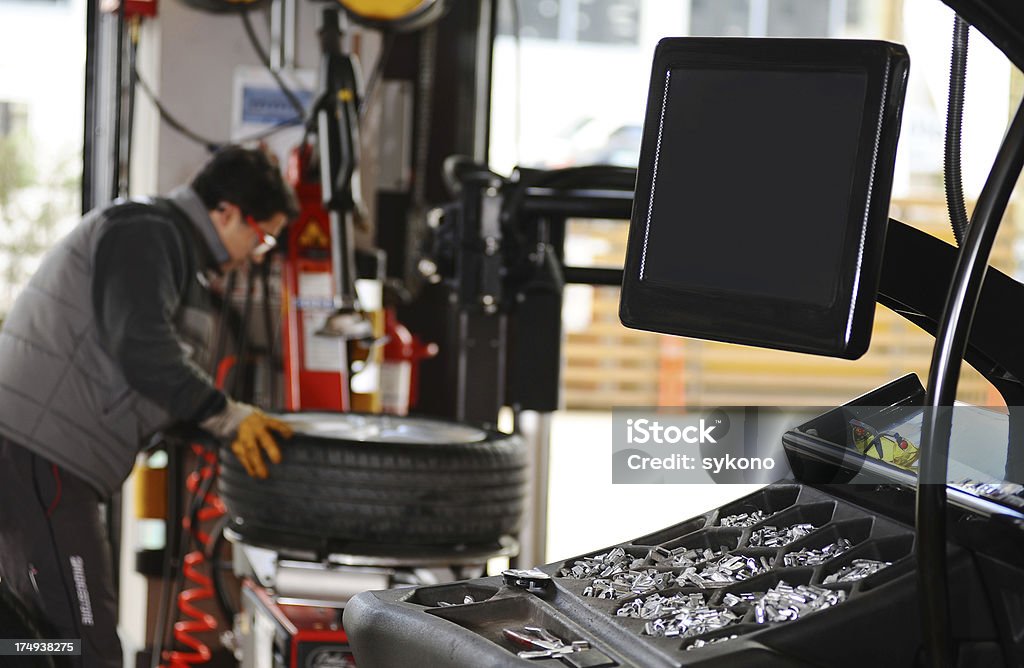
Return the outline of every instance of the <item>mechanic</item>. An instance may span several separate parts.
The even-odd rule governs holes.
[[[219,437],[233,440],[232,450],[253,477],[268,476],[262,453],[273,463],[281,461],[275,434],[290,437],[289,426],[226,396],[214,386],[192,357],[212,339],[212,318],[201,309],[207,272],[226,272],[260,259],[298,209],[295,198],[275,164],[261,151],[232,146],[219,150],[190,182],[164,198],[122,202],[91,212],[47,254],[0,329],[0,579],[40,616],[47,638],[83,640],[76,666],[121,666],[123,654],[117,632],[117,601],[101,506],[125,482],[141,446],[156,432],[178,422],[193,423]]]

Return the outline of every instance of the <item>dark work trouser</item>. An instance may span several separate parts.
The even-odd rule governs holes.
[[[72,658],[72,666],[85,668],[122,666],[122,651],[117,632],[117,599],[113,583],[110,550],[100,512],[100,496],[92,487],[53,464],[18,445],[0,438],[0,576],[28,608],[36,611],[54,639],[82,639],[82,656]]]

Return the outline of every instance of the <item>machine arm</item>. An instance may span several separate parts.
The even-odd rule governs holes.
[[[332,231],[332,260],[334,274],[338,283],[338,306],[341,311],[350,312],[359,310],[355,287],[354,217],[360,209],[359,180],[358,89],[356,76],[351,58],[342,52],[338,10],[333,8],[323,9],[320,33],[321,58],[320,79],[321,91],[314,108],[318,138],[322,194],[325,207],[329,214]]]

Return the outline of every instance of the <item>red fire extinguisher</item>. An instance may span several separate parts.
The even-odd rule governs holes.
[[[397,318],[396,310],[389,306],[385,311],[385,335],[388,340],[384,347],[380,382],[382,411],[389,414],[406,415],[411,407],[415,407],[418,400],[418,367],[421,360],[431,358],[437,355],[438,347],[436,343],[425,343],[417,336],[411,333]]]
[[[309,144],[295,148],[290,155],[287,174],[300,204],[300,216],[289,226],[287,255],[285,259],[283,275],[283,297],[284,321],[283,342],[286,409],[293,411],[315,409],[346,412],[350,407],[346,342],[342,339],[316,335],[329,315],[334,312],[335,282],[332,271],[330,226],[328,215],[322,204],[320,181],[312,163],[313,149]]]

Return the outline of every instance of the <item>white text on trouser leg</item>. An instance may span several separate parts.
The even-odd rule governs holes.
[[[89,592],[87,586],[84,565],[84,560],[79,555],[74,555],[70,557],[70,561],[76,592],[79,602],[82,625],[92,626],[94,621]]]

